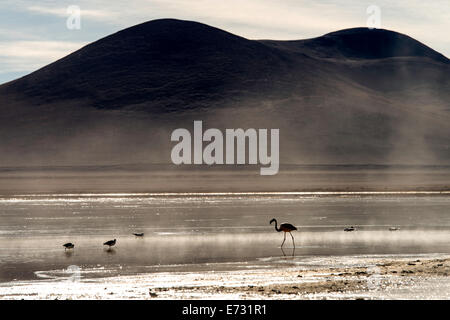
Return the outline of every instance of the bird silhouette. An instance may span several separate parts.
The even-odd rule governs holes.
[[[346,232],[351,232],[356,230],[355,227],[351,226],[352,227],[348,227],[343,230]]]
[[[110,248],[116,244],[116,239],[112,240],[110,240],[102,244],[105,245],[106,245],[110,247]]]
[[[291,236],[293,243],[294,249],[295,247],[295,243],[294,238],[291,232],[297,230],[297,228],[291,224],[289,223],[282,223],[278,229],[278,226],[277,221],[274,217],[270,222],[271,225],[274,221],[275,223],[275,230],[278,232],[284,231],[284,239],[281,245],[281,249],[282,248],[286,239],[286,233],[289,233]]]
[[[137,237],[143,237],[144,235],[144,233],[133,233],[133,235],[135,235]]]
[[[64,246],[66,251],[68,249],[73,249],[75,245],[74,244],[69,242],[70,243],[67,243],[63,244],[63,248]]]

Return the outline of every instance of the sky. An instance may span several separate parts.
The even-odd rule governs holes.
[[[379,27],[407,34],[450,58],[450,0],[370,0],[175,0],[0,0],[0,84],[12,80],[36,70],[94,41],[125,28],[150,20],[162,18],[172,18],[199,21],[251,39],[270,39],[287,40],[311,38],[341,29],[367,26],[368,20],[373,21],[374,15],[373,6],[379,9]],[[80,10],[79,21],[75,11],[69,9],[76,5]],[[80,22],[79,27],[75,22]]]

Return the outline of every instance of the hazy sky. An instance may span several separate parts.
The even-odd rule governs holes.
[[[370,0],[188,0],[0,0],[0,83],[11,80],[35,70],[78,49],[84,45],[124,28],[146,21],[159,18],[175,18],[193,20],[206,23],[252,39],[299,39],[319,36],[329,32],[352,27],[365,26],[369,15],[365,12],[370,5],[377,5],[381,10],[381,27],[407,34],[449,57],[450,57],[450,0]],[[66,22],[68,17],[67,8],[73,4],[81,8],[81,28],[73,30],[67,29]]]

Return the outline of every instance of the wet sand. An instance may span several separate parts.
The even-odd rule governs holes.
[[[263,298],[268,298],[275,299],[280,295],[290,295],[302,297],[315,296],[320,297],[327,294],[331,295],[343,293],[351,293],[355,294],[355,298],[364,298],[366,293],[375,290],[385,290],[391,287],[408,289],[408,281],[411,286],[416,282],[426,281],[430,279],[442,278],[444,282],[450,281],[450,258],[438,259],[403,261],[389,260],[377,262],[375,266],[365,267],[336,268],[326,269],[316,269],[304,271],[288,270],[281,273],[287,279],[291,279],[290,283],[276,283],[265,285],[223,288],[223,292],[239,292],[243,294],[256,294]],[[269,279],[271,274],[266,275]],[[446,295],[450,296],[450,291]],[[362,297],[357,297],[359,293]]]
[[[15,282],[13,286],[6,283],[0,285],[0,299],[7,299],[450,299],[450,257],[432,258],[417,255],[418,259],[410,258],[386,259],[382,257],[362,258],[352,258],[354,266],[344,267],[325,267],[309,268],[299,267],[240,270],[221,272],[195,272],[185,273],[181,272],[145,274],[136,276],[124,276],[96,279],[77,279],[70,275],[64,280],[47,280],[24,282]]]
[[[419,283],[436,280],[448,285],[450,281],[450,258],[443,259],[411,260],[381,260],[372,266],[341,268],[322,268],[307,270],[290,269],[286,270],[269,270],[261,272],[243,272],[239,285],[234,285],[185,287],[181,286],[172,288],[172,293],[166,288],[154,288],[152,292],[159,294],[163,298],[172,295],[176,297],[194,297],[200,295],[212,297],[237,296],[244,299],[319,299],[325,298],[332,299],[348,298],[355,299],[380,298],[372,293],[386,291],[393,288],[397,289],[410,290],[410,298],[414,299],[420,297],[415,295],[421,293],[415,291]],[[450,298],[450,292],[440,292],[440,298]],[[220,277],[226,284],[226,277]],[[236,274],[230,277],[235,281]],[[396,298],[404,298],[403,294]]]

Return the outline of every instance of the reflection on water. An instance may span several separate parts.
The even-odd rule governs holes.
[[[292,251],[292,252],[291,256],[293,257],[295,256],[295,252],[296,248],[294,246],[291,251]],[[287,255],[284,249],[282,248],[284,247],[280,247],[281,250],[283,254],[283,256],[287,256]]]
[[[263,268],[279,264],[296,264],[308,258],[332,255],[445,253],[450,253],[449,237],[450,233],[450,196],[441,194],[415,193],[400,194],[396,193],[247,193],[191,194],[135,194],[31,195],[0,198],[0,282],[16,279],[31,279],[50,270],[63,270],[72,264],[80,267],[86,277],[113,275],[129,275],[141,272],[211,270],[253,267]],[[280,222],[288,222],[300,228],[294,233],[296,249],[289,240],[280,250],[283,234],[275,232],[269,221],[275,217]],[[117,245],[110,249],[102,247],[104,242],[117,237]],[[67,242],[75,243],[75,249],[64,251],[61,245]],[[344,227],[355,226],[357,230],[353,232],[343,232]],[[396,232],[388,231],[391,227],[401,228]],[[133,233],[144,233],[144,237],[136,237]]]
[[[114,255],[116,254],[116,250],[112,248],[111,248],[104,249],[105,252],[110,255]]]
[[[71,250],[67,251],[66,249],[64,252],[65,257],[67,258],[71,258],[73,256],[74,252]]]

